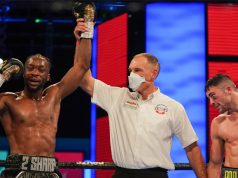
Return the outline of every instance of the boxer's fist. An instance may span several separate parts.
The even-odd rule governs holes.
[[[81,31],[80,36],[76,34],[77,35],[75,35],[77,39],[82,38],[87,38],[91,39],[93,38],[95,19],[95,11],[96,7],[94,3],[89,1],[87,2],[76,2],[73,8],[73,14],[77,20],[78,19],[84,19],[84,23],[86,24],[87,30],[85,31]],[[76,21],[79,22],[78,20]]]
[[[0,64],[0,74],[3,76],[4,80],[8,81],[11,77],[15,77],[13,78],[20,76],[23,72],[24,67],[22,62],[20,60],[13,58],[11,58],[7,60],[2,61],[4,62]]]

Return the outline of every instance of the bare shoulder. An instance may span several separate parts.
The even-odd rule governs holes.
[[[0,98],[2,99],[6,98],[7,99],[12,99],[10,98],[14,99],[18,97],[19,97],[20,93],[21,92],[3,92],[1,93],[0,94]]]
[[[58,83],[56,83],[51,85],[50,85],[46,88],[44,89],[43,93],[49,93],[56,92],[58,89]]]
[[[43,96],[51,100],[56,100],[58,99],[58,95],[59,89],[58,83],[54,83],[56,84],[53,84],[44,89],[43,94]]]
[[[226,113],[222,113],[224,114],[221,114],[214,118],[212,122],[214,124],[222,124],[220,123],[224,122],[228,115]]]
[[[211,127],[211,135],[213,135],[215,137],[219,136],[219,131],[222,126],[222,124],[223,126],[225,122],[227,117],[228,117],[227,113],[223,113],[225,114],[221,114],[216,117],[212,120]]]
[[[3,108],[4,109],[8,103],[11,103],[16,100],[19,96],[20,92],[15,92],[17,93],[11,92],[2,92],[4,93],[0,93],[0,108],[1,112]]]

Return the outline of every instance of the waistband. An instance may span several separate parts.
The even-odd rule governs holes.
[[[222,178],[238,178],[238,168],[235,168],[223,166],[222,169]]]
[[[7,158],[5,167],[7,168],[5,169],[10,169],[27,171],[48,172],[54,172],[58,170],[58,163],[57,158],[53,157],[38,156],[28,155],[20,155],[16,154],[18,155],[9,155]]]
[[[132,173],[137,172],[135,173],[142,172],[148,172],[146,171],[151,172],[152,171],[153,173],[153,171],[157,172],[161,172],[166,173],[168,172],[168,170],[163,168],[157,167],[152,168],[140,169],[134,169],[124,168],[116,166],[115,169],[119,171],[130,172]]]

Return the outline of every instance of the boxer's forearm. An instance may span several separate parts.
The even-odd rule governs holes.
[[[208,178],[220,178],[221,176],[221,164],[214,164],[214,163],[210,161],[208,165],[207,171],[208,173]]]
[[[91,72],[89,69],[84,75],[80,83],[80,87],[92,97],[93,95],[94,86],[95,80],[92,76]]]
[[[80,41],[80,45],[76,45],[76,47],[74,59],[74,65],[79,65],[83,68],[81,69],[86,71],[85,72],[88,70],[89,70],[90,66],[92,45],[91,44],[91,39],[81,39]]]

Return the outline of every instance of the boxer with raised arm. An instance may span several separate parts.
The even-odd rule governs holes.
[[[60,104],[63,99],[77,89],[83,76],[90,66],[91,50],[91,40],[92,36],[87,38],[79,38],[78,33],[88,29],[77,25],[74,31],[76,37],[80,45],[76,45],[74,60],[74,64],[59,82],[52,85],[44,89],[44,85],[50,80],[50,69],[51,65],[48,58],[40,54],[31,55],[26,60],[23,74],[25,86],[23,90],[18,92],[5,92],[0,94],[0,119],[10,146],[10,154],[8,157],[7,161],[13,161],[19,163],[19,167],[15,168],[9,167],[3,172],[2,177],[45,177],[61,177],[61,175],[56,172],[56,160],[53,156],[55,151],[57,126],[60,112]],[[67,58],[64,62],[68,62]]]

